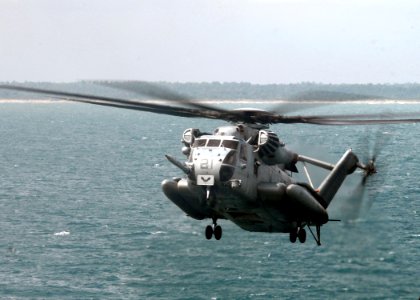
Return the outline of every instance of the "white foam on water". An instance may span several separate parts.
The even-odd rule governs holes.
[[[70,235],[70,232],[68,231],[60,231],[62,232],[58,232],[54,233],[54,236],[65,236]]]
[[[162,231],[157,231],[155,232],[151,232],[152,235],[162,234],[166,234],[166,232]]]

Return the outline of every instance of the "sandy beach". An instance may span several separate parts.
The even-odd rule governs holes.
[[[244,99],[210,99],[206,100],[196,100],[196,102],[206,104],[299,104],[337,104],[358,104],[379,105],[377,104],[390,105],[396,104],[403,105],[409,105],[420,104],[420,100],[394,99],[385,100],[383,99],[355,100],[332,101],[318,100],[302,100],[298,101],[282,100],[266,100]],[[14,103],[19,104],[40,104],[63,103],[70,103],[74,102],[70,100],[54,99],[0,99],[0,104]],[[146,103],[167,104],[174,104],[174,101],[154,100],[138,100]]]

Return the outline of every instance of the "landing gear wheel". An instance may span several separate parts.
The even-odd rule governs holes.
[[[298,235],[298,238],[301,243],[305,243],[306,239],[306,230],[303,228],[301,228],[298,232],[297,237]]]
[[[210,225],[208,225],[205,230],[205,236],[207,240],[210,240],[212,238],[213,234],[213,227]]]
[[[221,226],[217,225],[216,225],[214,229],[214,236],[216,240],[220,240],[222,236],[222,230]]]
[[[289,238],[291,243],[295,243],[297,239],[297,231],[294,230],[290,232]]]

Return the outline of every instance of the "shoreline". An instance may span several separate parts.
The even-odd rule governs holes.
[[[196,100],[197,103],[210,104],[295,104],[299,105],[310,104],[357,104],[380,105],[378,104],[390,105],[394,104],[409,105],[420,104],[420,100],[410,100],[380,99],[358,100],[340,100],[336,101],[330,100],[302,100],[298,101],[284,100],[271,100],[237,99],[219,99],[209,100],[204,99],[202,100]],[[51,104],[55,103],[64,104],[75,103],[75,101],[49,99],[0,99],[0,104]],[[164,104],[173,104],[173,101],[157,100],[140,100],[147,103]]]

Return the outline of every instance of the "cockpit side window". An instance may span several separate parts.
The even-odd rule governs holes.
[[[194,142],[193,147],[204,147],[206,145],[207,139],[196,139]]]
[[[234,150],[230,150],[230,151],[226,156],[223,162],[223,164],[233,165],[234,167],[236,160],[236,153],[238,153]]]
[[[231,140],[223,140],[221,146],[235,150],[237,149],[238,143],[237,141]]]

